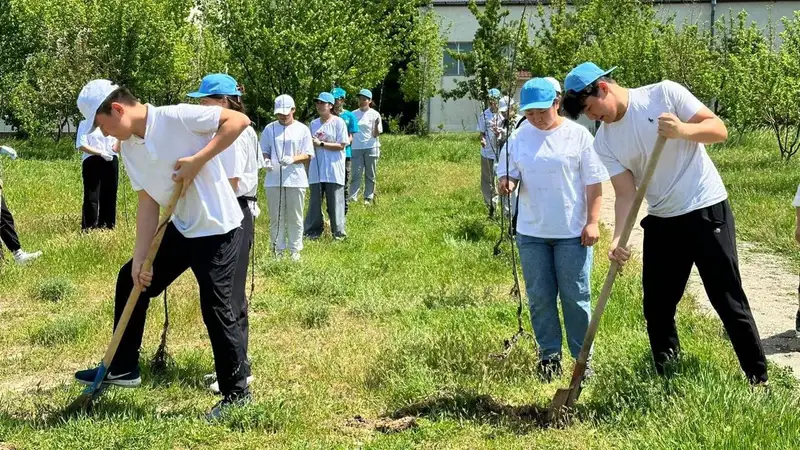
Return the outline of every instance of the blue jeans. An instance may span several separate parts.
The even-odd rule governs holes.
[[[518,233],[516,237],[519,250],[522,269],[527,293],[532,326],[539,347],[540,359],[560,359],[562,346],[562,333],[557,304],[557,295],[561,298],[562,308],[569,350],[573,357],[577,358],[584,340],[591,314],[591,295],[590,282],[593,252],[591,247],[581,246],[580,238],[560,239],[546,239],[523,235]]]

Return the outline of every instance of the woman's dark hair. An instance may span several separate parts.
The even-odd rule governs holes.
[[[208,97],[217,100],[227,100],[228,108],[241,113],[246,114],[246,110],[245,106],[242,101],[240,96],[220,95],[212,95]]]
[[[578,119],[584,110],[586,99],[591,96],[598,97],[599,87],[599,83],[602,81],[608,83],[614,83],[613,79],[606,77],[601,77],[578,92],[569,90],[563,95],[562,106],[563,110],[566,116],[574,120]]]
[[[108,115],[110,114],[112,109],[111,105],[114,103],[120,103],[129,106],[135,105],[138,101],[126,87],[119,87],[111,93],[98,108],[97,114]]]

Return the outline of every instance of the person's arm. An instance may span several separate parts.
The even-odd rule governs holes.
[[[141,268],[147,255],[158,225],[159,217],[159,204],[144,190],[137,191],[138,197],[138,201],[136,223],[136,238],[132,266],[132,278],[135,285],[140,285],[149,286],[152,280],[152,269],[148,272],[141,272]]]
[[[659,118],[658,129],[658,134],[669,139],[682,139],[705,144],[712,144],[726,141],[728,135],[726,126],[719,118],[684,86],[666,79],[661,85],[664,95],[671,107],[671,112],[662,114]]]
[[[514,157],[516,148],[516,142],[511,141],[508,145],[504,147],[499,156],[499,160],[496,172],[498,179],[498,193],[501,195],[510,195],[517,187],[521,177],[521,173]],[[510,152],[507,156],[505,152]]]
[[[80,146],[80,150],[85,153],[94,156],[103,156],[104,153],[92,147],[87,145]]]
[[[610,178],[615,191],[615,224],[613,237],[609,252],[609,260],[616,261],[623,266],[630,256],[630,252],[628,248],[623,248],[618,246],[621,235],[628,215],[633,205],[634,200],[637,191],[633,174],[630,170],[626,170]]]
[[[382,119],[379,113],[376,112],[375,116],[376,116],[372,131],[372,136],[376,138],[380,136],[381,133],[382,135],[383,130],[382,123]]]
[[[177,161],[174,168],[176,172],[173,176],[174,181],[183,183],[182,196],[184,195],[194,179],[205,164],[233,144],[241,133],[250,125],[250,119],[245,115],[236,111],[228,109],[221,109],[216,134],[206,146],[195,154],[191,156],[182,158]]]
[[[704,106],[686,122],[682,122],[676,115],[669,113],[663,113],[659,118],[659,123],[658,130],[660,135],[670,139],[682,139],[705,144],[713,144],[723,142],[727,140],[728,134],[727,129],[723,121],[712,112],[708,108]]]
[[[581,239],[581,245],[588,247],[593,246],[599,239],[600,234],[599,227],[599,221],[602,202],[602,183],[597,183],[586,186],[587,205],[587,222],[582,232]]]

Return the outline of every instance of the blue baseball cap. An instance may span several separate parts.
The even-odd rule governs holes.
[[[315,101],[320,101],[328,103],[332,105],[335,104],[335,100],[333,95],[331,93],[327,92],[321,92],[315,99]]]
[[[200,98],[215,95],[241,96],[242,94],[238,88],[238,84],[234,78],[226,74],[217,73],[208,75],[203,78],[199,89],[195,92],[189,93],[188,96],[194,98]]]
[[[369,99],[372,99],[372,92],[368,89],[361,89],[358,95],[361,96],[365,97]]]
[[[488,90],[488,94],[490,98],[494,98],[498,99],[502,97],[502,94],[500,90],[496,88],[493,88]]]
[[[347,94],[345,90],[339,87],[335,87],[331,92],[332,96],[333,94],[334,99],[345,98]]]
[[[616,69],[616,66],[610,69],[605,71],[592,62],[584,62],[570,71],[564,81],[565,90],[578,92],[584,89],[598,79],[609,74]]]
[[[546,109],[551,107],[556,97],[556,92],[552,83],[543,78],[535,78],[526,82],[523,86],[520,95],[521,111],[532,109]]]

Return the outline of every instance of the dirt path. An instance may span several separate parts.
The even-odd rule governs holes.
[[[753,244],[740,241],[738,245],[740,268],[744,289],[747,294],[759,331],[766,354],[771,361],[791,368],[795,376],[800,378],[800,339],[795,337],[794,326],[794,319],[797,308],[797,295],[798,275],[790,271],[791,264],[785,258],[761,251]],[[687,290],[696,298],[700,309],[711,317],[718,318],[707,298],[702,282],[695,267],[692,272]],[[613,188],[608,182],[603,185],[604,199],[601,219],[607,226],[614,227]],[[638,219],[629,241],[635,252],[640,253],[642,248],[643,232],[638,223],[646,214],[646,205],[642,204]]]

